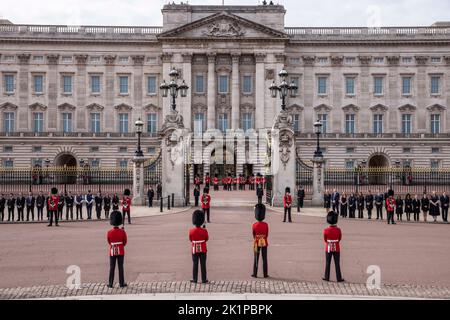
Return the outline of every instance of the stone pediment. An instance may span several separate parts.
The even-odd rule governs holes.
[[[224,11],[195,21],[174,29],[163,32],[157,37],[160,39],[192,39],[234,39],[288,39],[287,34],[255,22]]]

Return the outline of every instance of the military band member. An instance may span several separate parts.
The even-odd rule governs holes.
[[[153,189],[152,186],[150,186],[147,193],[148,202],[148,206],[151,207],[153,207],[153,202],[154,196],[155,194]]]
[[[361,192],[357,198],[357,202],[358,218],[360,219],[364,218],[363,212],[364,210],[365,198]]]
[[[330,210],[331,206],[331,195],[328,190],[325,190],[324,197],[324,207],[327,214]]]
[[[394,195],[394,190],[390,189],[392,188],[387,188],[386,192],[384,194],[383,199],[386,211],[387,213],[387,207],[388,209],[387,203],[387,199],[389,199],[391,193],[393,197]]]
[[[419,221],[420,219],[421,203],[420,198],[419,200],[417,193],[412,201],[413,210],[414,216],[414,221]]]
[[[241,185],[242,189],[240,189],[245,191],[246,189],[246,179],[244,175],[242,173],[241,178]]]
[[[286,215],[288,218],[288,222],[291,223],[292,221],[291,216],[292,198],[291,194],[290,193],[290,189],[291,188],[287,187],[285,189],[285,194],[283,198],[284,214],[284,218],[283,222],[286,222]]]
[[[233,177],[233,190],[235,190],[236,192],[238,184],[238,179],[235,175],[235,177]]]
[[[0,198],[0,216],[2,223],[4,220],[4,214],[6,203],[6,199],[3,193],[2,195],[1,193]]]
[[[348,200],[346,194],[347,193],[343,193],[343,194],[340,198],[339,203],[340,201],[340,215],[345,218],[347,218]]]
[[[403,221],[402,220],[403,213],[404,209],[404,202],[400,195],[397,195],[396,202],[396,210],[397,220]]]
[[[205,181],[205,185],[208,189],[210,186],[211,178],[209,174],[210,173],[206,173],[206,175],[204,179]]]
[[[366,207],[366,208],[368,212],[368,219],[371,219],[373,207],[374,207],[374,197],[369,189],[369,194],[365,197]]]
[[[24,221],[24,214],[25,202],[26,202],[25,198],[22,193],[19,193],[19,195],[16,199],[16,205],[18,216],[18,220],[16,221]]]
[[[262,184],[261,174],[258,172],[255,179],[256,186],[260,186],[258,185]]]
[[[341,230],[337,226],[338,218],[338,214],[332,211],[327,214],[327,221],[330,226],[323,231],[323,234],[325,245],[326,258],[325,273],[324,277],[322,278],[325,282],[330,280],[330,271],[332,257],[334,259],[336,274],[337,282],[341,282],[345,281],[342,276],[340,266],[340,242],[342,239],[342,234]]]
[[[252,277],[257,278],[260,252],[262,256],[263,266],[263,274],[264,278],[269,277],[268,272],[267,250],[268,246],[268,240],[269,228],[268,223],[264,222],[266,210],[266,208],[263,204],[259,203],[255,206],[254,212],[257,222],[254,223],[252,227],[253,238],[254,260]]]
[[[413,214],[413,205],[412,203],[413,201],[410,194],[408,193],[405,197],[404,203],[404,207],[407,219],[407,221],[410,221],[411,215],[412,212]]]
[[[431,198],[430,201],[430,216],[434,217],[433,218],[433,222],[437,222],[437,217],[440,216],[440,204],[439,195],[438,197],[436,193],[434,190]]]
[[[193,193],[194,197],[194,206],[197,207],[198,207],[199,203],[200,194],[200,190],[198,185],[195,185]]]
[[[109,213],[111,209],[111,198],[109,194],[105,194],[107,195],[103,198],[103,202],[105,214],[105,218],[108,219],[109,219]]]
[[[95,207],[97,219],[101,219],[101,214],[103,202],[103,196],[102,198],[101,193],[99,193],[95,196],[94,200],[95,204]]]
[[[376,195],[375,196],[375,204],[377,215],[377,220],[379,219],[383,220],[383,203],[384,195],[378,190],[376,191],[378,191]]]
[[[78,194],[75,198],[76,213],[76,217],[77,221],[79,219],[83,220],[83,215],[82,211],[83,206],[84,198],[81,194]]]
[[[201,201],[202,209],[206,216],[207,223],[210,223],[210,207],[211,197],[209,194],[209,190],[208,188],[204,188],[203,193],[200,200]]]
[[[195,227],[189,230],[189,240],[191,243],[191,248],[193,264],[193,276],[191,282],[193,283],[197,283],[198,277],[198,263],[200,262],[202,281],[202,283],[208,283],[207,276],[206,264],[207,254],[207,247],[206,243],[209,239],[208,231],[202,226],[205,221],[205,215],[204,211],[198,210],[194,210],[192,218],[192,222]]]
[[[58,208],[57,213],[58,211],[58,220],[62,220],[63,213],[63,209],[65,205],[65,197],[63,193],[61,192],[59,197]]]
[[[387,213],[387,222],[388,224],[392,223],[393,225],[397,223],[394,222],[394,214],[396,207],[396,202],[394,198],[394,193],[389,191],[388,193],[388,197],[386,201]]]
[[[427,194],[424,193],[422,198],[421,201],[421,207],[423,214],[424,218],[424,222],[427,222],[427,219],[428,213],[430,209],[430,201]]]
[[[85,197],[85,201],[87,210],[87,219],[92,219],[92,210],[94,202],[94,197],[89,189],[88,192]]]
[[[336,189],[335,188],[331,196],[331,200],[332,210],[338,213],[338,214],[340,213],[339,208],[339,202],[340,196],[339,191],[338,193]]]
[[[230,175],[228,175],[227,180],[228,191],[232,191],[233,177]]]
[[[8,217],[8,221],[14,221],[15,215],[15,206],[16,200],[13,195],[12,192],[7,200]]]
[[[31,213],[32,221],[34,221],[34,212],[35,202],[35,198],[30,191],[26,199],[27,217],[26,221],[29,221],[30,212]]]
[[[297,192],[297,212],[300,212],[300,209],[303,208],[305,195],[305,191],[303,187],[304,186],[299,186]]]
[[[197,174],[194,179],[194,182],[195,186],[199,186],[200,188],[200,178]]]
[[[217,175],[218,174],[216,174],[213,179],[213,185],[214,191],[218,191],[219,189],[219,179]]]
[[[36,199],[37,217],[38,220],[43,220],[43,214],[44,208],[46,201],[46,199],[42,191],[41,191],[39,195]]]
[[[110,267],[108,288],[112,288],[114,283],[115,267],[117,262],[119,274],[119,284],[121,288],[128,286],[126,285],[124,278],[124,261],[125,251],[124,249],[128,241],[126,231],[123,229],[118,228],[122,224],[123,220],[122,214],[118,211],[112,211],[110,218],[110,223],[113,227],[113,229],[109,230],[107,234],[107,241],[109,245]]]
[[[443,192],[442,196],[440,198],[440,202],[442,210],[442,218],[444,222],[448,222],[448,215],[450,200],[449,196],[445,193],[447,192]]]
[[[48,227],[53,225],[53,217],[55,220],[55,225],[58,226],[58,211],[59,199],[58,192],[57,188],[52,187],[51,192],[51,196],[50,194],[48,201],[48,205],[49,223]]]
[[[112,209],[113,211],[117,211],[119,210],[119,206],[120,200],[117,194],[118,193],[115,193],[112,199]],[[158,199],[159,201],[159,198]]]
[[[255,177],[253,173],[249,178],[249,189],[251,190],[255,190]]]
[[[130,215],[131,207],[131,199],[130,194],[131,196],[131,192],[129,189],[125,189],[124,192],[124,196],[122,200],[122,204],[123,220],[123,224],[125,224],[126,216],[127,214],[128,216],[128,223],[131,224],[131,219]]]
[[[66,220],[69,220],[69,215],[70,217],[70,219],[73,220],[73,212],[74,200],[75,200],[73,195],[72,194],[70,190],[65,198],[66,208]]]

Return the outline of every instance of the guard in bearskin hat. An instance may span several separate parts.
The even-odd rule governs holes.
[[[129,189],[125,189],[124,191],[124,195],[122,201],[123,222],[124,225],[125,223],[125,219],[127,214],[128,216],[128,223],[131,224],[130,210],[131,208],[131,199],[130,195],[131,193]]]
[[[47,202],[48,208],[49,217],[50,221],[48,226],[52,226],[53,224],[53,216],[55,219],[55,225],[58,226],[58,208],[59,202],[58,189],[54,187],[52,188],[51,189],[51,194],[48,198]]]
[[[253,245],[254,251],[254,259],[253,272],[252,277],[257,278],[259,259],[260,253],[262,253],[263,269],[264,278],[268,278],[268,266],[267,255],[268,239],[269,227],[267,223],[263,221],[265,219],[266,207],[261,203],[256,204],[254,209],[256,221],[252,227],[254,243]]]
[[[338,218],[338,214],[334,211],[330,211],[327,215],[327,221],[330,226],[324,230],[323,234],[324,236],[326,256],[325,276],[322,279],[329,282],[330,275],[330,271],[331,259],[334,258],[335,267],[336,271],[337,282],[343,282],[344,280],[342,277],[340,267],[340,242],[342,238],[342,234],[340,228],[337,227]]]
[[[200,199],[202,208],[206,216],[206,219],[209,224],[210,222],[210,207],[211,197],[209,194],[209,190],[208,188],[204,188],[203,193]]]
[[[113,227],[113,229],[109,230],[107,234],[107,240],[110,247],[109,253],[110,257],[110,265],[109,280],[108,287],[111,288],[113,287],[116,263],[117,263],[119,272],[119,283],[120,287],[126,287],[127,285],[124,280],[124,257],[125,253],[124,248],[127,243],[127,235],[124,229],[120,229],[119,226],[123,223],[123,219],[122,215],[120,211],[113,211],[110,216],[110,223]]]
[[[217,174],[216,173],[213,179],[213,183],[214,191],[218,191],[219,189],[219,179]]]
[[[208,241],[209,237],[207,229],[201,226],[205,223],[205,215],[204,211],[198,210],[194,210],[192,218],[192,222],[195,227],[189,230],[189,239],[192,244],[193,273],[193,278],[190,282],[197,283],[198,277],[198,263],[200,262],[202,281],[202,283],[208,283],[207,276],[206,268],[207,248],[206,242]]]
[[[285,189],[285,194],[283,198],[284,212],[284,218],[283,222],[286,222],[286,215],[288,218],[288,222],[290,223],[292,222],[291,213],[292,201],[292,197],[290,193],[290,189],[291,188],[287,187]]]

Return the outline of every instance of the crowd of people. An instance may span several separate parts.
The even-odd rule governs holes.
[[[448,215],[450,199],[446,192],[439,194],[433,191],[431,195],[425,193],[419,197],[417,194],[412,195],[408,193],[404,196],[395,194],[394,190],[389,189],[384,193],[377,189],[374,194],[369,190],[367,194],[359,193],[350,193],[352,194],[340,193],[335,188],[331,194],[327,189],[324,195],[324,207],[327,213],[331,209],[339,214],[342,218],[356,218],[363,219],[366,211],[368,219],[372,219],[373,212],[375,212],[377,220],[383,220],[383,212],[385,212],[388,220],[388,224],[395,224],[394,216],[399,221],[403,221],[406,214],[406,221],[420,221],[421,214],[424,222],[428,221],[430,215],[435,223],[440,216],[443,222],[448,222]]]

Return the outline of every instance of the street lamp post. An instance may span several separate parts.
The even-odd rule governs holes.
[[[49,171],[50,159],[46,158],[44,161],[46,166],[46,176],[47,184],[49,184],[49,179],[50,181],[49,176],[50,178],[49,174]]]
[[[294,81],[293,80],[290,84],[287,82],[288,72],[284,69],[282,69],[279,73],[279,77],[281,78],[281,82],[280,85],[276,85],[275,80],[273,82],[269,88],[271,92],[271,96],[276,99],[278,92],[280,93],[280,97],[282,101],[281,107],[284,112],[286,108],[286,98],[289,94],[292,98],[296,96],[296,91],[298,90],[298,86],[296,85]]]
[[[314,152],[313,163],[313,191],[312,204],[315,206],[319,206],[323,204],[323,195],[325,174],[324,169],[324,162],[323,155],[322,151],[320,147],[320,136],[322,132],[322,122],[318,119],[314,124],[314,130],[317,137],[317,142],[316,151]]]
[[[320,146],[320,137],[322,129],[322,124],[320,120],[318,120],[314,123],[315,133],[317,137],[317,145],[316,150],[314,154],[314,157],[319,158],[323,158],[323,155]]]
[[[176,99],[178,96],[178,92],[180,92],[181,97],[186,97],[187,95],[187,90],[190,88],[186,85],[185,80],[182,80],[182,84],[178,85],[177,80],[179,76],[179,72],[174,68],[173,67],[169,74],[170,78],[170,83],[169,81],[168,85],[164,79],[162,83],[160,86],[162,97],[165,98],[170,94],[171,100],[171,107],[172,111],[176,111]]]
[[[137,149],[134,154],[138,157],[144,157],[143,152],[141,148],[141,135],[143,131],[143,125],[144,125],[140,118],[135,122],[135,124],[136,132],[138,136],[138,140]]]

